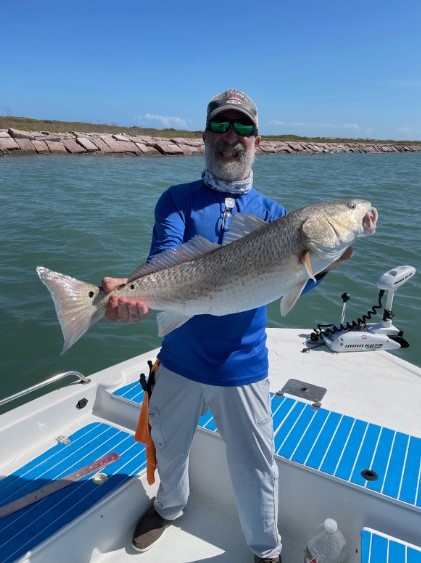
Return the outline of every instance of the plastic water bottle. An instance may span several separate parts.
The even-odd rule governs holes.
[[[346,541],[338,526],[337,522],[333,519],[327,518],[324,522],[316,527],[308,541],[305,551],[304,563],[344,563],[346,555]]]

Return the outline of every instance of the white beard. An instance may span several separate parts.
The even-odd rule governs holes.
[[[212,146],[208,143],[205,143],[205,150],[204,154],[206,165],[210,172],[217,178],[226,182],[233,182],[247,178],[250,173],[255,157],[255,150],[254,146],[249,148],[244,147],[240,142],[232,145],[223,141],[221,141]],[[233,154],[237,154],[237,158],[229,162],[225,162],[219,158],[219,152],[229,151]]]

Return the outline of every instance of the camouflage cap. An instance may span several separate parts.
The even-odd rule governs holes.
[[[240,112],[247,116],[254,124],[257,129],[258,125],[258,118],[256,105],[252,99],[244,93],[238,90],[232,89],[223,92],[217,95],[209,102],[207,110],[207,122],[217,115],[227,110],[235,110]]]

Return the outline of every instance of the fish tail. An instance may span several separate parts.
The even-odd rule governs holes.
[[[76,279],[71,277],[48,269],[43,267],[37,267],[36,270],[39,277],[49,291],[53,300],[58,318],[64,338],[64,345],[62,350],[62,354],[68,350],[89,328],[104,316],[107,302],[109,296],[99,287]]]

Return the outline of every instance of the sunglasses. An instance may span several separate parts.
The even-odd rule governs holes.
[[[248,136],[255,135],[256,133],[255,125],[248,121],[240,120],[233,120],[226,118],[222,120],[209,120],[207,130],[213,132],[211,133],[223,134],[227,132],[231,124],[233,125],[235,133],[240,136]]]

